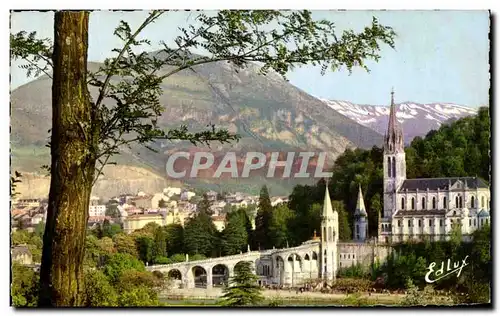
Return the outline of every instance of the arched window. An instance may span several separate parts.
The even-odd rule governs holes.
[[[459,198],[459,207],[462,208],[463,208],[463,198],[461,195]]]
[[[395,157],[393,157],[392,160],[392,176],[395,177],[396,177],[396,166]]]
[[[328,238],[331,243],[332,240],[332,227],[329,227],[328,230]]]
[[[405,207],[405,202],[404,198],[401,198],[401,209],[403,209],[404,211]]]
[[[459,198],[460,197],[456,196],[455,203],[455,208],[458,208],[459,206]]]
[[[411,206],[412,210],[415,210],[415,198],[412,197],[411,202]]]
[[[485,206],[485,199],[483,195],[481,198],[481,207],[484,208]]]
[[[323,230],[323,239],[326,243],[327,239],[327,236],[326,227],[324,227]]]
[[[436,199],[437,198],[433,197],[432,202],[432,209],[436,209]]]
[[[471,196],[471,208],[475,208],[475,200],[474,196]]]
[[[446,210],[447,206],[447,198],[445,197],[443,197],[443,208],[445,208]]]
[[[391,176],[391,169],[392,171],[391,162],[391,158],[389,157],[387,157],[387,165],[388,175],[389,179]]]
[[[426,208],[426,206],[425,199],[426,198],[422,197],[422,206],[421,207],[424,211]]]

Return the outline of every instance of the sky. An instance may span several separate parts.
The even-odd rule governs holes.
[[[370,72],[357,68],[350,75],[346,69],[321,76],[319,68],[310,66],[294,69],[287,76],[292,84],[314,96],[327,99],[345,100],[360,104],[387,105],[390,100],[390,91],[394,86],[396,103],[408,101],[420,103],[452,103],[473,107],[489,104],[489,13],[485,11],[407,11],[313,11],[313,18],[333,21],[340,32],[347,29],[359,31],[370,24],[373,16],[377,17],[382,25],[392,26],[397,35],[394,49],[384,45],[380,52],[381,58],[378,63],[367,62]],[[89,25],[89,61],[100,61],[112,56],[111,50],[116,47],[120,47],[121,42],[112,32],[121,20],[127,21],[134,30],[147,16],[147,11],[125,12],[96,11],[91,13]],[[178,33],[177,28],[193,22],[197,12],[169,12],[143,31],[142,38],[149,38],[152,43],[152,50],[160,48],[160,41],[171,43]],[[11,34],[21,30],[37,32],[43,38],[53,38],[53,12],[14,12],[11,16]],[[26,78],[24,71],[18,68],[19,62],[14,62],[11,67],[11,88],[13,89],[33,79]]]

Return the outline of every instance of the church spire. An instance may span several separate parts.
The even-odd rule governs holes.
[[[403,135],[401,127],[397,119],[396,115],[397,111],[394,101],[394,88],[391,91],[391,101],[390,110],[387,133],[385,136],[385,144],[384,149],[390,152],[392,152],[404,150]]]
[[[325,193],[324,203],[323,208],[323,217],[328,217],[333,216],[333,211],[330,197],[328,187],[328,181],[327,183]]]
[[[357,203],[355,212],[355,216],[367,216],[367,214],[363,197],[362,192],[360,184],[359,186],[358,196]]]

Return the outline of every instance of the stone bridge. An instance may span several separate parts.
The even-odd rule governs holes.
[[[301,283],[306,280],[319,277],[320,269],[320,243],[315,241],[313,242],[307,242],[297,247],[281,249],[274,249],[259,251],[250,251],[235,255],[193,261],[189,261],[163,265],[154,265],[146,268],[150,271],[160,271],[176,281],[179,286],[186,288],[222,286],[234,275],[235,266],[239,263],[247,261],[251,263],[254,273],[259,277],[259,284],[296,285]]]

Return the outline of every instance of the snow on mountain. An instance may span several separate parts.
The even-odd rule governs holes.
[[[431,130],[438,129],[442,123],[450,119],[456,119],[477,114],[476,109],[449,103],[443,103],[421,104],[409,102],[405,102],[396,105],[397,109],[397,119],[402,125],[405,141],[409,142],[416,136],[424,136]],[[347,101],[342,101],[321,99],[326,105],[360,124],[370,128],[383,135],[385,134],[387,128],[388,116],[390,110],[388,106],[361,105],[352,103]]]

